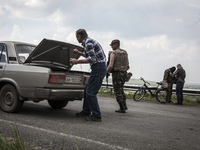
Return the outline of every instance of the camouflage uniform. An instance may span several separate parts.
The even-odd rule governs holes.
[[[128,54],[127,53],[125,50],[120,49],[120,42],[118,39],[114,40],[113,40],[110,45],[111,46],[113,50],[109,55],[112,53],[115,54],[113,55],[112,54],[112,62],[113,61],[113,57],[114,56],[114,62],[113,62],[112,63],[112,66],[109,65],[111,65],[109,61],[111,60],[108,60],[108,67],[107,71],[112,73],[113,86],[116,97],[116,99],[120,107],[120,109],[115,111],[115,112],[120,113],[126,113],[125,109],[126,110],[128,109],[126,105],[126,97],[124,92],[123,89],[125,82],[129,80],[132,75],[132,73],[127,73],[127,71],[129,68]],[[108,58],[110,58],[109,56]]]
[[[114,90],[116,97],[116,99],[118,103],[122,103],[125,99],[126,101],[126,96],[123,90],[123,89],[125,82],[126,72],[114,72],[112,73],[113,83]]]
[[[164,73],[164,77],[163,80],[166,80],[168,84],[168,90],[171,92],[166,92],[166,101],[169,102],[171,101],[172,89],[173,83],[173,79],[172,75],[173,75],[171,71],[169,70],[171,69],[166,69]]]
[[[126,71],[129,69],[128,55],[126,51],[121,49],[118,49],[112,52],[115,54],[116,58],[114,63],[112,72],[113,84],[114,90],[116,97],[117,102],[120,103],[124,102],[126,99],[125,92],[124,94],[123,88],[124,86],[127,73]]]

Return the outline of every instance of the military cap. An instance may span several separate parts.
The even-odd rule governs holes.
[[[113,44],[117,44],[116,43],[120,45],[120,41],[117,39],[116,39],[112,41],[110,45],[111,47]]]

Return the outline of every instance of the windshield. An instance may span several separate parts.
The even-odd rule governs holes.
[[[0,62],[4,62],[2,63],[7,62],[7,56],[6,52],[5,47],[4,45],[0,45]]]
[[[19,59],[20,63],[22,63],[27,59],[30,54],[31,52],[32,54],[32,52],[35,48],[37,46],[27,45],[16,45],[16,47]]]

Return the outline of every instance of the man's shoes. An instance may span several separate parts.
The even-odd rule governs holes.
[[[91,115],[86,113],[82,111],[80,113],[76,113],[77,118],[78,117],[82,117],[89,116]]]
[[[125,106],[125,110],[128,110],[127,106]]]
[[[85,118],[86,121],[93,121],[98,122],[102,122],[102,121],[101,117],[87,116]]]
[[[183,104],[177,103],[174,104],[177,105],[181,105]]]
[[[115,112],[120,113],[126,113],[126,111],[124,110],[118,109],[120,110],[116,110]]]

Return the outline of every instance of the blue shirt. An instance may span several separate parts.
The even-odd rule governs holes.
[[[100,44],[96,41],[88,37],[87,37],[83,40],[82,45],[85,49],[85,55],[87,60],[92,64],[98,63],[101,62],[106,62],[106,55],[105,55],[103,50]]]

